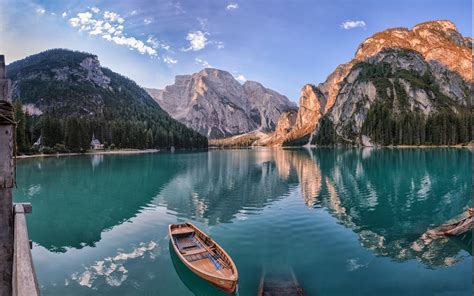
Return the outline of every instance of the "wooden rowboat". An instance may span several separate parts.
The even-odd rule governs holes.
[[[173,224],[169,225],[169,233],[171,242],[175,252],[183,263],[194,273],[200,277],[228,293],[234,293],[237,287],[238,277],[237,268],[229,255],[212,239],[191,223],[184,223],[182,224]]]

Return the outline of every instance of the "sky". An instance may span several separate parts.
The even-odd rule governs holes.
[[[358,45],[373,34],[391,27],[412,27],[418,23],[430,20],[445,19],[453,21],[464,36],[472,36],[472,4],[470,0],[289,0],[186,0],[80,1],[0,0],[0,54],[4,54],[8,63],[51,48],[65,48],[97,54],[102,65],[134,80],[143,87],[162,88],[173,83],[175,75],[195,73],[208,66],[231,72],[238,81],[254,80],[287,96],[290,100],[298,101],[301,88],[307,83],[320,84],[339,64],[347,62],[353,57]]]

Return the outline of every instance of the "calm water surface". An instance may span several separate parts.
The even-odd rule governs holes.
[[[239,295],[255,295],[262,274],[287,274],[293,271],[304,290],[311,295],[472,295],[472,235],[459,238],[428,240],[421,237],[428,227],[440,224],[458,215],[471,205],[472,154],[466,149],[356,149],[280,150],[258,149],[253,150],[227,150],[186,153],[164,153],[135,155],[81,156],[22,160],[18,162],[16,201],[32,202],[34,212],[28,216],[30,238],[34,241],[33,257],[43,295],[222,295],[218,290],[197,278],[184,267],[170,248],[167,232],[168,224],[191,220],[219,242],[234,259],[240,274]]]

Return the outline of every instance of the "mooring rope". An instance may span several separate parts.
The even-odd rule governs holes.
[[[14,165],[14,186],[17,187],[16,178],[16,164],[17,152],[16,133],[16,129],[17,123],[15,120],[15,114],[13,105],[10,101],[1,100],[0,103],[0,125],[12,125],[13,129],[12,131],[13,133],[12,138],[13,136],[13,143]]]

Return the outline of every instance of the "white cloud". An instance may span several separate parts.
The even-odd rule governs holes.
[[[150,44],[152,48],[157,49],[161,48],[162,49],[166,50],[170,50],[170,46],[167,44],[161,41],[157,40],[158,39],[151,35],[150,35],[147,40],[148,41],[146,42]]]
[[[231,10],[238,9],[239,7],[238,3],[230,3],[226,6],[226,10]]]
[[[208,61],[198,58],[195,58],[196,65],[197,64],[198,64],[205,68],[209,68],[213,67],[208,63]]]
[[[143,21],[145,25],[148,25],[152,23],[153,21],[153,19],[151,18],[145,18]]]
[[[200,25],[202,30],[206,30],[208,26],[208,19],[206,18],[197,18],[197,22],[198,21]]]
[[[187,12],[182,8],[182,7],[181,3],[178,1],[174,2],[171,3],[171,4],[174,9],[176,14],[183,14]]]
[[[190,51],[190,50],[194,51],[198,51],[204,49],[207,44],[207,39],[206,35],[210,35],[209,34],[208,32],[196,31],[192,31],[191,33],[190,31],[185,39],[189,41],[190,45],[188,48],[182,50],[185,51]]]
[[[166,55],[163,59],[164,62],[168,64],[175,64],[179,61],[177,60],[167,56]]]
[[[36,10],[36,14],[39,15],[44,15],[46,11],[44,8],[40,7],[39,6]]]
[[[234,78],[241,83],[245,83],[247,80],[245,76],[241,74],[236,74],[238,73],[234,74],[233,73]]]
[[[123,17],[116,13],[108,11],[105,11],[103,15],[97,15],[97,19],[91,12],[87,11],[85,12],[79,13],[74,17],[69,19],[68,21],[71,26],[80,30],[78,31],[84,31],[92,35],[100,36],[107,41],[112,42],[118,45],[127,46],[130,50],[135,50],[142,54],[146,54],[152,57],[158,56],[155,48],[147,45],[142,41],[134,37],[126,36],[124,33],[125,28],[123,24],[125,21]]]
[[[341,25],[342,28],[348,30],[360,27],[365,27],[366,25],[367,24],[363,21],[357,20],[348,20],[344,22]]]
[[[105,11],[103,15],[104,17],[104,19],[109,20],[112,22],[116,22],[120,23],[120,24],[124,22],[124,18],[123,18],[118,14],[113,12],[107,11]]]
[[[133,10],[130,15],[133,16],[137,14],[137,11],[135,10]]]
[[[100,9],[96,7],[92,7],[91,10],[92,12],[96,13],[96,14],[100,12]]]
[[[67,17],[68,13],[67,12],[63,12],[62,15],[63,18]]]
[[[79,18],[72,18],[68,20],[69,24],[73,27],[78,27],[80,23],[80,22]]]
[[[221,41],[217,41],[219,42],[216,42],[217,49],[220,49],[218,50],[223,49],[225,48],[223,47],[225,47],[223,42]]]

